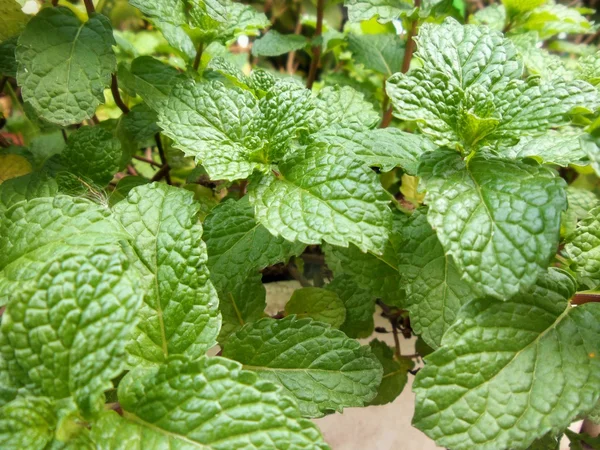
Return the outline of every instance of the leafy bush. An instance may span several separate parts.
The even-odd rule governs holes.
[[[542,0],[466,3],[456,0],[324,2],[280,1],[254,5],[224,0],[134,0],[75,4],[60,0],[27,15],[16,0],[3,0],[0,6],[0,66],[3,108],[0,161],[0,332],[0,447],[4,449],[128,449],[132,448],[289,449],[329,448],[311,419],[353,407],[390,403],[414,374],[416,401],[413,424],[440,445],[452,449],[555,449],[568,424],[580,418],[599,421],[600,375],[600,102],[600,68],[594,10]],[[296,279],[300,284],[281,312],[266,313],[265,281]],[[396,348],[374,338],[366,346],[356,339],[373,336],[376,305],[390,324]],[[594,437],[567,431],[573,449],[600,445]],[[417,335],[415,355],[401,355],[399,341]],[[218,344],[219,356],[205,355]]]

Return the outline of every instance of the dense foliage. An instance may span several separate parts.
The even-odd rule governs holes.
[[[595,10],[580,2],[428,0],[266,1],[248,4],[227,0],[103,0],[94,2],[0,0],[1,133],[0,144],[0,449],[329,449],[312,419],[351,408],[393,402],[414,374],[414,426],[448,449],[556,449],[564,432],[574,448],[600,448],[599,438],[564,430],[576,419],[600,422],[600,68]],[[301,283],[281,312],[267,313],[265,282],[289,279]],[[396,347],[373,338],[375,307],[389,322]],[[399,341],[417,336],[415,355],[401,355]]]

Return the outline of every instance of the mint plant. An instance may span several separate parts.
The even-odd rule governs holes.
[[[600,68],[595,11],[577,2],[531,1],[475,2],[436,0],[385,2],[376,0],[251,2],[205,0],[55,1],[24,9],[18,0],[3,0],[0,9],[0,434],[2,449],[329,449],[313,419],[352,408],[393,403],[411,380],[416,402],[412,424],[441,446],[452,449],[557,449],[563,436],[574,449],[599,446],[598,438],[567,429],[577,419],[600,423]],[[292,279],[297,287],[277,312],[267,302],[266,285]],[[414,354],[401,354],[401,340],[415,347]],[[389,330],[394,347],[378,338]],[[379,313],[390,326],[374,326]]]

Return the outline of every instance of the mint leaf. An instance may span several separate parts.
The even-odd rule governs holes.
[[[40,197],[50,197],[58,194],[58,187],[55,179],[49,177],[36,172],[7,180],[0,184],[0,210],[9,208],[19,202],[25,200],[29,200]]]
[[[163,129],[164,133],[175,141],[175,146],[183,151],[186,155],[195,157],[197,162],[204,166],[212,179],[232,179],[247,178],[260,163],[250,162],[249,155],[257,142],[249,136],[255,119],[259,114],[258,102],[251,92],[235,88],[228,88],[218,81],[206,83],[178,85],[173,89],[167,102],[159,106],[159,126]]]
[[[529,12],[546,3],[546,0],[503,0],[502,4],[503,4],[506,9],[509,16],[512,17],[520,15]]]
[[[385,23],[401,17],[401,15],[406,14],[412,9],[412,4],[408,2],[393,0],[345,0],[344,3],[348,10],[349,21],[356,22],[371,19],[376,16],[380,22]]]
[[[10,154],[0,154],[0,184],[7,180],[25,175],[31,172],[32,168],[31,164],[26,157],[16,154]]]
[[[558,245],[561,212],[566,208],[565,182],[550,170],[539,165],[475,156],[466,164],[458,153],[451,150],[442,150],[424,155],[419,171],[427,191],[425,201],[429,206],[428,221],[435,230],[446,254],[452,257],[461,275],[472,287],[476,293],[499,298],[508,298],[534,283],[540,271],[546,268]]]
[[[22,31],[30,17],[23,12],[20,4],[14,0],[5,0],[0,6],[0,40],[3,41],[14,36],[19,34]]]
[[[286,262],[291,256],[301,254],[304,248],[303,244],[289,242],[281,237],[275,237],[255,220],[253,208],[246,196],[237,201],[229,200],[215,207],[207,217],[204,224],[205,229],[204,238],[207,247],[209,268],[211,279],[219,293],[220,309],[223,316],[223,327],[219,336],[220,342],[245,323],[262,318],[265,307],[265,293],[258,270],[280,262]]]
[[[600,200],[596,195],[596,194],[588,190],[569,186],[567,190],[568,209],[563,214],[561,221],[561,234],[568,237],[575,231],[578,221],[585,218],[591,210],[600,205]]]
[[[373,398],[381,381],[382,371],[381,366],[368,347],[361,347],[358,342],[348,338],[340,331],[310,319],[297,319],[294,315],[280,320],[266,318],[247,325],[230,337],[223,347],[223,356],[241,362],[245,369],[253,370],[263,379],[275,382],[283,386],[285,392],[295,397],[304,416],[317,417],[331,411],[342,411],[344,407],[361,406]],[[302,352],[297,352],[297,348],[303,348]]]
[[[341,87],[336,85],[335,87],[326,87],[321,90],[317,96],[316,101],[316,106],[317,110],[316,115],[317,127],[322,128],[329,126],[338,126],[345,129],[349,129],[359,131],[376,126],[380,120],[379,113],[375,111],[372,104],[364,99],[364,95],[349,86],[345,86]]]
[[[119,125],[129,142],[137,148],[147,147],[156,145],[153,137],[161,131],[156,123],[158,119],[157,113],[146,104],[142,103],[133,107],[128,114],[122,116]]]
[[[54,410],[54,405],[50,399],[42,397],[24,397],[12,401],[0,409],[0,447],[7,449],[45,449],[47,444],[54,439],[54,430],[57,420]]]
[[[183,448],[195,447],[218,450],[229,450],[235,448],[269,448],[328,449],[315,425],[300,417],[295,403],[288,397],[281,395],[281,390],[274,384],[260,380],[253,373],[242,370],[238,363],[221,358],[203,358],[196,361],[190,361],[184,358],[173,358],[166,364],[156,368],[131,372],[120,383],[118,393],[119,400],[124,412],[123,418],[113,412],[106,412],[92,430],[93,436],[100,449],[123,450],[136,446],[152,445],[160,447]]]
[[[128,261],[118,247],[108,245],[90,250],[66,252],[52,259],[43,267],[35,278],[14,295],[3,316],[1,331],[11,346],[9,352],[2,355],[9,363],[18,366],[18,374],[25,374],[27,379],[19,378],[20,383],[29,385],[37,391],[56,399],[62,399],[72,395],[84,413],[88,414],[95,408],[105,389],[112,387],[110,379],[119,374],[123,366],[125,344],[135,324],[142,296],[138,289],[135,272],[128,270]]]
[[[593,32],[593,26],[577,8],[570,8],[565,5],[557,4],[547,4],[539,7],[532,11],[524,18],[522,27],[527,30],[533,30],[538,31],[542,39],[547,39],[560,33],[579,34],[584,34]]]
[[[475,293],[468,283],[463,281],[451,255],[444,255],[444,250],[436,234],[427,221],[426,210],[416,210],[408,220],[402,231],[403,240],[398,247],[399,269],[403,276],[406,293],[406,300],[410,314],[411,327],[431,348],[438,348],[445,332],[454,322],[461,306],[476,298]]]
[[[140,310],[141,321],[127,350],[136,363],[145,365],[165,362],[170,355],[178,354],[198,358],[215,344],[220,325],[217,294],[209,278],[205,246],[201,239],[202,228],[197,218],[199,206],[193,202],[193,193],[157,182],[137,187],[131,190],[126,200],[118,203],[114,209],[115,215],[131,236],[134,249],[151,277],[150,286]]]
[[[60,162],[66,169],[75,174],[91,180],[100,186],[106,186],[112,179],[114,174],[118,171],[122,155],[121,143],[112,133],[98,126],[80,128],[69,136],[67,143],[60,156]]]
[[[388,233],[387,229],[392,216],[387,206],[387,195],[380,185],[374,173],[345,154],[343,149],[322,144],[312,144],[298,149],[278,165],[280,176],[268,174],[252,178],[249,190],[250,202],[254,205],[256,219],[274,235],[281,236],[290,241],[298,241],[308,244],[319,244],[323,241],[336,245],[345,246],[352,242],[364,251],[370,250],[380,255],[383,251]],[[335,173],[331,172],[334,166]]]
[[[373,70],[382,74],[388,77],[397,72],[401,71],[404,55],[404,50],[405,44],[403,39],[399,36],[395,34],[366,34],[362,35],[348,34],[348,49],[351,51],[356,63],[361,64],[367,69]]]
[[[385,304],[401,306],[405,298],[399,270],[397,253],[400,240],[400,230],[402,223],[400,215],[396,214],[393,218],[393,222],[391,232],[383,250],[382,254],[378,255],[371,251],[364,252],[354,245],[343,247],[324,246],[327,264],[336,277],[343,275],[349,276],[356,285],[367,291],[372,295],[380,298]]]
[[[104,89],[109,86],[112,72],[116,70],[116,59],[112,49],[115,44],[109,19],[102,15],[93,13],[87,22],[82,23],[73,12],[64,7],[44,8],[30,20],[19,39],[16,54],[18,65],[17,81],[22,88],[23,99],[31,104],[40,117],[50,122],[63,126],[78,123],[93,116],[98,105],[104,102]]]
[[[15,53],[17,44],[18,37],[16,36],[4,41],[0,43],[0,74],[4,76],[16,77],[17,65],[15,57]]]
[[[274,30],[271,30],[259,39],[255,40],[252,46],[252,54],[255,56],[265,56],[272,57],[303,49],[309,44],[308,40],[302,35],[291,34],[283,35]]]
[[[384,370],[381,384],[379,385],[377,396],[368,405],[382,405],[393,402],[402,392],[408,380],[408,371],[414,367],[414,363],[410,359],[402,357],[398,360],[394,359],[394,354],[391,348],[385,343],[379,340],[375,339],[369,343],[370,348],[381,364]]]
[[[598,232],[600,219],[600,207],[594,207],[585,218],[578,223],[574,232],[569,238],[565,250],[566,254],[572,261],[572,267],[577,275],[578,282],[591,289],[594,289],[600,285],[600,236]]]
[[[562,132],[556,132],[550,131],[549,133],[535,138],[530,137],[526,137],[521,138],[517,145],[501,148],[498,154],[513,159],[520,159],[531,157],[538,159],[540,162],[559,165],[564,167],[570,164],[583,165],[589,164],[589,157],[585,149],[580,140],[582,134],[569,134]]]
[[[323,288],[315,287],[305,287],[294,291],[290,299],[285,306],[285,311],[286,315],[295,315],[298,319],[307,318],[311,318],[317,321],[331,325],[332,328],[339,328],[345,322],[346,316],[346,312],[344,304],[335,292]]]
[[[414,424],[442,446],[459,450],[475,448],[488,449],[507,448],[524,449],[536,439],[549,432],[556,433],[566,427],[580,414],[592,409],[598,399],[599,361],[593,356],[598,354],[600,307],[595,303],[572,308],[567,301],[575,293],[575,283],[563,272],[552,270],[547,274],[543,274],[535,285],[507,301],[493,301],[489,298],[473,301],[462,309],[457,320],[444,337],[441,348],[426,358],[427,365],[417,374],[413,389],[417,395]],[[474,371],[464,372],[466,366],[472,367]]]
[[[374,321],[375,305],[374,296],[369,291],[359,288],[348,274],[335,277],[333,281],[326,286],[326,289],[336,293],[339,298],[342,302],[346,311],[345,322],[339,327],[348,337],[355,338],[364,338],[368,337],[372,334],[374,327]]]
[[[357,131],[337,124],[325,128],[311,135],[312,140],[339,146],[343,148],[357,159],[370,166],[380,167],[382,171],[387,172],[398,166],[403,168],[407,172],[413,175],[417,173],[420,155],[425,152],[434,150],[436,148],[425,136],[406,132],[393,128],[379,128],[363,131]]]
[[[431,136],[436,144],[471,151],[486,140],[514,140],[525,135],[539,135],[554,127],[558,127],[569,123],[569,113],[578,107],[593,111],[600,106],[600,98],[592,85],[579,80],[542,83],[536,77],[525,81],[520,79],[523,71],[515,46],[500,33],[487,28],[470,25],[462,26],[452,19],[446,19],[442,25],[425,24],[421,27],[417,41],[419,46],[416,56],[422,60],[422,67],[405,74],[397,73],[388,79],[386,88],[395,109],[395,116],[404,120],[415,121],[423,133]]]
[[[177,69],[154,58],[149,56],[142,56],[133,60],[129,69],[122,64],[119,64],[119,79],[123,88],[126,90],[131,91],[132,95],[138,94],[150,108],[156,111],[163,107],[174,87],[180,83],[185,83],[188,77],[177,70]]]

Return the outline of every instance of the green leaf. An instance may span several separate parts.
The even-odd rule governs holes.
[[[563,80],[543,83],[537,78],[531,78],[527,81],[521,80],[523,69],[515,46],[500,33],[485,27],[458,24],[454,19],[447,19],[442,25],[425,24],[421,27],[417,41],[420,46],[416,54],[422,61],[423,68],[414,69],[408,74],[396,74],[388,79],[386,89],[394,106],[396,118],[417,122],[422,132],[431,136],[437,145],[455,147],[468,150],[486,140],[515,140],[525,135],[540,135],[553,128],[568,124],[570,120],[569,115],[576,107],[593,111],[600,106],[600,98],[594,88],[586,82]]]
[[[399,269],[404,279],[408,307],[412,329],[432,348],[438,348],[445,332],[454,322],[461,306],[476,298],[475,294],[469,284],[463,280],[451,256],[444,254],[444,250],[436,234],[427,221],[426,209],[415,211],[404,226],[402,232],[403,240],[398,246]]]
[[[307,318],[311,318],[317,321],[331,325],[332,328],[339,328],[345,322],[346,316],[346,312],[344,304],[334,291],[316,287],[305,287],[294,291],[290,299],[285,306],[285,311],[286,315],[296,315],[298,319]]]
[[[50,399],[41,397],[24,397],[12,401],[0,409],[0,446],[4,449],[45,449],[47,444],[54,439],[54,430],[57,420],[54,410],[54,405]]]
[[[16,77],[17,69],[17,65],[15,55],[18,37],[15,36],[4,41],[0,43],[0,75],[11,77]]]
[[[570,442],[570,450],[584,450],[588,448],[596,448],[600,447],[600,436],[592,437],[587,434],[583,433],[575,433],[566,428],[565,433],[568,438]],[[582,443],[586,444],[586,447],[582,446]]]
[[[585,218],[591,210],[600,205],[600,199],[591,191],[584,189],[571,186],[567,186],[567,192],[568,208],[563,214],[561,221],[561,234],[568,236],[575,231],[578,221]]]
[[[151,146],[155,146],[154,136],[161,131],[157,124],[158,117],[155,111],[150,108],[147,104],[143,103],[134,106],[128,114],[122,116],[119,124],[122,128],[128,141],[137,148],[141,148]]]
[[[9,208],[22,200],[29,200],[40,197],[52,197],[58,193],[58,188],[56,180],[40,173],[34,172],[23,176],[10,179],[0,184],[0,210]]]
[[[150,286],[139,314],[141,318],[131,343],[127,349],[133,361],[145,365],[163,363],[172,354],[186,355],[193,359],[200,357],[215,344],[220,327],[217,294],[209,278],[206,248],[201,239],[202,227],[197,218],[199,207],[194,201],[192,192],[162,184],[153,183],[137,187],[131,190],[126,200],[118,203],[114,209],[115,215],[131,236],[135,251],[150,275]]]
[[[368,405],[382,405],[393,402],[402,392],[408,380],[408,371],[414,367],[413,361],[408,358],[401,357],[399,361],[394,358],[394,353],[388,345],[380,340],[374,339],[369,344],[372,351],[383,367],[383,377],[376,397]]]
[[[252,54],[255,56],[266,56],[270,57],[277,56],[305,48],[309,43],[306,37],[301,35],[291,34],[283,35],[274,30],[271,30],[259,39],[255,40],[252,46]]]
[[[382,371],[381,366],[368,347],[361,347],[358,342],[347,337],[341,331],[330,328],[328,325],[308,319],[297,319],[294,315],[280,320],[266,318],[247,325],[230,337],[223,347],[223,356],[241,362],[245,368],[256,372],[260,378],[278,383],[283,386],[285,392],[295,397],[304,416],[317,417],[331,411],[342,411],[344,407],[361,406],[373,398],[381,381]]]
[[[66,252],[50,260],[33,280],[16,293],[4,313],[1,328],[2,333],[10,344],[10,351],[3,350],[3,357],[8,361],[10,374],[17,374],[19,383],[26,384],[35,390],[55,399],[61,399],[73,396],[84,413],[89,414],[97,405],[105,390],[112,387],[110,380],[121,372],[124,364],[124,347],[137,321],[137,312],[143,297],[139,291],[135,271],[128,270],[129,263],[119,247],[107,245],[89,250]]]
[[[600,305],[588,304],[572,308],[567,300],[575,293],[575,282],[563,272],[552,270],[540,277],[536,284],[507,301],[494,301],[489,298],[473,301],[462,309],[456,322],[444,336],[442,347],[427,357],[425,367],[417,374],[413,387],[416,394],[416,409],[413,423],[441,446],[458,450],[475,448],[483,450],[503,448],[525,449],[535,440],[550,432],[555,434],[567,427],[578,415],[592,409],[600,395],[597,387],[600,382],[600,360],[596,357],[600,350]]]
[[[574,232],[569,238],[565,250],[566,254],[572,261],[571,267],[577,275],[578,282],[591,289],[593,289],[600,285],[600,207],[594,207],[585,218],[578,223]]]
[[[78,123],[93,116],[98,105],[104,102],[104,89],[110,85],[111,74],[116,68],[116,59],[112,49],[115,44],[110,21],[102,14],[92,14],[87,22],[82,23],[73,12],[63,7],[43,8],[36,16],[32,18],[19,38],[16,54],[18,65],[17,81],[21,87],[24,101],[30,103],[40,117],[50,122],[63,126]]]
[[[403,39],[399,36],[395,34],[368,34],[362,35],[348,34],[348,48],[352,53],[355,62],[364,65],[365,69],[370,69],[380,73],[387,77],[397,72],[401,72],[404,55],[404,50],[405,44]]]
[[[503,0],[502,3],[506,9],[508,14],[511,18],[534,10],[548,1],[546,0]]]
[[[205,229],[204,238],[207,247],[209,268],[211,279],[219,293],[221,312],[223,316],[223,327],[219,336],[220,341],[224,340],[228,335],[248,322],[262,318],[265,307],[265,293],[258,271],[270,265],[287,261],[291,256],[301,254],[304,248],[303,244],[289,242],[281,237],[275,237],[255,220],[253,208],[246,196],[237,201],[229,200],[215,207],[207,217],[204,224]]]
[[[203,165],[212,179],[246,179],[260,163],[250,162],[249,155],[257,141],[249,135],[255,119],[260,113],[258,102],[251,92],[237,88],[228,88],[218,81],[206,83],[178,85],[173,89],[167,102],[159,106],[159,126],[163,129],[164,133],[175,141],[175,146],[183,151],[188,156],[194,156],[197,162]]]
[[[122,155],[121,143],[112,133],[98,126],[86,126],[80,128],[73,133],[69,135],[67,143],[60,156],[60,162],[68,171],[92,181],[100,186],[106,186],[112,179],[114,174],[118,171]]]
[[[352,156],[370,166],[380,167],[382,171],[387,172],[399,166],[412,175],[416,175],[420,156],[423,152],[432,151],[437,147],[422,135],[405,132],[395,128],[379,128],[363,131],[356,131],[350,128],[337,124],[325,128],[312,135],[311,139],[317,142],[322,142],[342,147]]]
[[[274,235],[281,236],[290,241],[298,241],[308,244],[319,244],[323,241],[344,247],[352,242],[364,251],[370,250],[378,254],[382,253],[387,239],[391,213],[387,206],[388,196],[379,183],[375,173],[346,155],[343,149],[322,144],[312,144],[307,147],[302,147],[290,155],[278,165],[279,176],[268,174],[252,178],[249,190],[250,202],[254,205],[256,219]]]
[[[365,338],[370,336],[373,332],[374,327],[375,301],[375,297],[368,291],[359,287],[352,279],[349,275],[336,276],[325,288],[330,291],[335,292],[343,304],[346,311],[345,322],[339,327],[348,337],[355,338]]]
[[[168,100],[169,95],[176,85],[180,83],[184,83],[189,79],[186,75],[181,73],[177,69],[154,58],[149,56],[142,56],[133,60],[130,69],[119,63],[119,78],[123,87],[127,90],[138,94],[150,108],[156,111],[160,109]]]
[[[0,6],[0,42],[19,34],[24,29],[27,22],[31,17],[22,12],[21,4],[14,0],[5,0]]]
[[[470,23],[478,25],[484,25],[496,31],[502,31],[506,24],[506,10],[503,4],[492,4],[479,10],[474,14],[471,17]]]
[[[372,104],[364,99],[364,95],[349,86],[336,86],[332,87],[328,86],[322,89],[317,96],[316,103],[316,119],[318,128],[322,128],[330,126],[334,126],[350,130],[362,131],[368,128],[374,127],[380,120],[379,113],[375,111]]]
[[[300,418],[296,404],[274,384],[260,380],[253,373],[242,370],[238,363],[221,358],[202,358],[194,362],[183,358],[173,358],[166,364],[153,369],[131,372],[120,383],[118,393],[119,400],[124,412],[123,418],[113,412],[105,412],[91,432],[100,450],[124,450],[133,448],[198,448],[214,450],[227,450],[239,448],[258,449],[328,449],[315,425],[308,420]]]
[[[450,150],[442,150],[424,155],[419,171],[427,191],[425,201],[429,206],[428,221],[435,230],[447,255],[452,257],[463,279],[470,284],[476,293],[499,298],[508,298],[534,283],[540,271],[546,268],[557,249],[560,225],[560,214],[566,207],[565,182],[551,170],[533,163],[515,162],[480,156],[475,156],[466,164],[459,154]]]
[[[0,185],[5,181],[28,174],[32,171],[32,166],[28,159],[24,156],[17,154],[10,153],[6,154],[0,154]]]
[[[546,4],[530,12],[523,20],[522,28],[539,32],[541,38],[545,40],[560,33],[577,34],[584,34],[594,32],[593,24],[588,21],[584,15],[579,12],[576,8],[570,8],[565,5],[557,4]],[[512,0],[516,3],[523,3],[518,0]]]
[[[13,279],[26,280],[35,276],[40,268],[45,265],[49,257],[55,256],[72,246],[97,246],[109,243],[115,243],[128,237],[122,228],[111,216],[107,209],[88,200],[59,195],[54,197],[44,198],[36,198],[30,201],[17,203],[0,216],[0,235],[8,237],[0,241],[0,290],[3,295],[2,276]],[[3,303],[7,300],[3,298]]]
[[[344,3],[348,10],[349,21],[356,22],[368,20],[376,16],[380,22],[385,23],[399,18],[403,15],[408,13],[413,7],[412,3],[404,0],[345,0]]]

